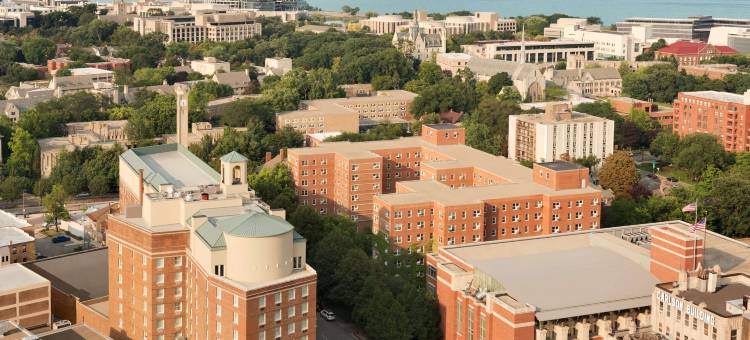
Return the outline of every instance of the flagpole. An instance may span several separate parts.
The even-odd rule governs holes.
[[[698,242],[698,238],[697,236],[693,242],[693,270],[699,269],[698,268],[698,264],[695,258],[698,256],[698,246],[696,243]],[[695,202],[695,221],[693,225],[693,229],[698,223],[698,200],[696,197]],[[701,265],[705,265],[703,263],[703,257],[701,257]],[[703,243],[705,246],[706,242],[705,237],[704,236]],[[705,252],[705,247],[704,249],[704,254]]]

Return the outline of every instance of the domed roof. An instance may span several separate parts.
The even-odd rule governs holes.
[[[278,236],[294,230],[293,226],[285,220],[279,217],[257,212],[248,212],[237,215],[216,217],[207,218],[208,220],[196,228],[195,232],[210,248],[221,249],[226,247],[224,235],[229,235],[246,238],[258,238]]]

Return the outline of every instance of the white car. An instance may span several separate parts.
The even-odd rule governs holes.
[[[52,328],[56,330],[57,329],[68,327],[72,326],[71,325],[71,322],[68,320],[60,320],[53,323],[53,327]]]
[[[333,311],[325,310],[325,309],[320,311],[320,314],[322,318],[328,321],[334,321],[336,318],[336,316],[334,312]]]

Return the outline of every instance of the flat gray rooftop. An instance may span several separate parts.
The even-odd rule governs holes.
[[[48,283],[48,280],[38,274],[19,264],[8,264],[10,265],[0,266],[0,295],[4,292],[20,289],[25,289],[26,287],[42,285]]]
[[[508,295],[520,302],[532,305],[536,308],[536,320],[544,321],[647,306],[651,305],[651,294],[658,281],[650,274],[648,251],[640,247],[606,233],[573,233],[567,234],[481,244],[474,246],[461,246],[445,249],[480,271],[491,277],[505,289]]]
[[[143,155],[141,158],[149,167],[162,176],[170,183],[177,187],[193,187],[201,185],[218,184],[215,179],[198,167],[182,153],[176,151],[166,152]]]
[[[108,295],[108,251],[106,247],[92,250],[80,252],[24,263],[25,266],[50,281],[53,288],[76,297],[83,301],[101,297]]]
[[[501,283],[507,290],[509,295],[520,301],[537,307],[536,318],[541,321],[640,307],[650,305],[651,294],[657,281],[646,268],[612,251],[597,246],[578,249],[566,250],[495,260],[485,260],[474,263],[478,269],[490,275]]]

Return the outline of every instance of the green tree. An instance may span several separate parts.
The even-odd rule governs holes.
[[[395,298],[390,290],[381,283],[381,279],[374,275],[367,278],[366,282],[359,296],[358,300],[360,300],[355,307],[352,315],[354,319],[363,329],[369,338],[377,340],[406,340],[411,339],[412,335],[405,332],[410,329],[409,325],[410,319],[403,307]]]
[[[31,185],[31,182],[28,178],[16,176],[10,176],[3,179],[0,183],[0,198],[4,201],[13,201],[17,200],[21,198],[24,191],[29,189]]]
[[[517,103],[509,101],[500,101],[493,97],[485,97],[480,103],[476,111],[463,118],[463,124],[466,130],[466,144],[472,147],[496,155],[507,155],[508,145],[507,139],[508,133],[508,119],[510,115],[523,112],[517,104]]]
[[[653,61],[655,58],[655,52],[662,48],[666,47],[667,45],[666,41],[663,39],[659,39],[659,40],[653,43],[652,44],[647,50],[636,58],[637,61]]]
[[[66,219],[70,218],[69,213],[65,206],[65,202],[67,195],[62,185],[53,185],[51,192],[44,196],[43,200],[43,205],[46,211],[45,218],[46,222],[55,224],[56,230],[59,230],[59,219]]]
[[[283,208],[291,211],[297,202],[297,196],[294,187],[294,182],[290,175],[289,170],[285,165],[280,164],[273,167],[269,167],[262,169],[259,173],[249,175],[249,184],[258,195],[273,208]]]
[[[639,177],[635,163],[631,157],[626,152],[620,151],[616,151],[605,159],[599,173],[599,178],[601,186],[605,189],[611,189],[616,197],[627,198],[631,196],[631,192],[638,183]]]
[[[158,95],[147,100],[141,108],[132,113],[128,119],[126,130],[131,140],[140,140],[149,139],[160,136],[164,134],[173,133],[176,131],[176,123],[174,116],[176,109],[176,104],[173,96]]]
[[[328,293],[328,299],[336,303],[344,305],[356,300],[359,294],[362,290],[366,279],[374,273],[373,265],[370,259],[366,253],[360,249],[356,248],[350,248],[344,255],[338,266],[334,269],[333,278],[334,284]]]
[[[202,81],[204,82],[199,82],[193,85],[189,93],[189,102],[191,111],[195,112],[202,116],[205,114],[206,106],[208,102],[215,99],[227,97],[233,95],[233,90],[230,86],[212,81]]]
[[[657,135],[651,143],[649,149],[652,155],[658,157],[665,162],[670,163],[672,162],[672,158],[675,156],[679,149],[679,137],[673,133],[668,131],[663,131],[657,134]]]
[[[7,162],[6,167],[10,176],[33,178],[34,176],[34,167],[37,150],[37,144],[31,134],[21,128],[16,128],[11,138],[10,145],[11,154]]]
[[[750,227],[747,222],[750,218],[750,209],[746,209],[750,203],[750,181],[747,177],[731,176],[726,176],[715,180],[706,201],[708,214],[708,228],[727,236],[734,237],[746,237],[750,236]]]
[[[694,178],[698,178],[706,170],[709,165],[713,165],[719,169],[723,169],[731,163],[731,157],[723,148],[714,135],[697,133],[686,136],[680,139],[679,150],[672,158],[673,164],[679,168],[685,170]]]
[[[512,86],[513,82],[507,72],[501,72],[494,75],[490,78],[488,82],[490,94],[494,96],[499,94],[506,86]]]
[[[500,92],[497,96],[499,100],[504,101],[508,101],[515,102],[517,103],[522,101],[522,97],[520,93],[512,86],[504,86]]]
[[[378,75],[373,78],[371,83],[374,91],[376,91],[397,89],[399,86],[399,82],[398,78],[394,78],[393,76],[385,75]]]
[[[243,98],[228,105],[228,107],[222,110],[220,121],[223,125],[237,127],[246,125],[250,119],[256,119],[262,122],[265,127],[273,127],[275,124],[275,113],[272,106],[268,102],[267,100],[260,100],[253,98]]]
[[[47,60],[55,58],[56,52],[56,46],[54,42],[48,39],[39,37],[35,37],[24,40],[21,47],[25,60],[29,63],[37,65],[46,64]]]

